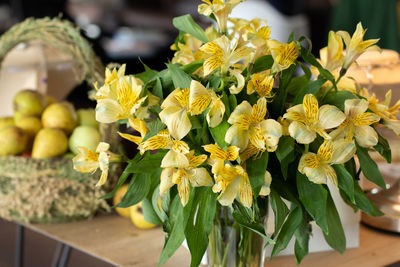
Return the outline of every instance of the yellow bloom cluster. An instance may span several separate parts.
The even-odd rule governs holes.
[[[179,75],[168,69],[170,83],[163,88],[163,93],[169,93],[165,98],[157,97],[152,89],[156,86],[154,79],[142,80],[138,76],[126,75],[124,64],[118,69],[107,69],[104,85],[97,89],[96,98],[97,102],[96,117],[100,123],[125,122],[140,134],[119,133],[121,137],[136,143],[141,154],[147,151],[168,150],[159,166],[162,170],[160,180],[160,193],[164,194],[176,184],[183,206],[188,203],[192,187],[211,186],[214,193],[219,193],[218,200],[223,205],[231,205],[236,198],[246,207],[251,207],[255,196],[269,195],[272,173],[266,169],[262,186],[255,193],[252,184],[252,179],[247,170],[247,166],[264,153],[275,153],[279,146],[281,137],[286,135],[295,140],[297,148],[301,153],[298,159],[298,171],[306,175],[313,183],[326,183],[330,179],[337,186],[337,174],[331,165],[344,163],[354,156],[357,145],[370,149],[378,144],[378,135],[374,128],[379,122],[400,134],[400,124],[396,117],[400,102],[389,108],[390,92],[384,103],[379,103],[375,96],[341,87],[339,82],[348,68],[365,50],[375,48],[376,39],[363,41],[365,31],[359,23],[352,37],[346,32],[329,32],[328,47],[321,50],[321,56],[312,73],[325,77],[325,72],[330,72],[337,76],[334,80],[328,78],[330,85],[325,84],[318,94],[303,93],[295,105],[281,90],[282,78],[297,62],[303,48],[297,40],[286,44],[269,38],[271,30],[265,21],[255,19],[250,21],[229,18],[230,11],[242,0],[204,0],[198,9],[199,13],[214,18],[219,28],[209,27],[201,36],[188,32],[170,48],[176,51],[171,63],[179,66],[200,65],[191,72],[180,70]],[[83,149],[80,157],[74,160],[76,168],[81,171],[91,171],[99,166],[104,169],[105,162],[102,150],[97,154]],[[343,100],[342,107],[328,101],[329,94],[337,89],[346,90],[354,96]],[[258,62],[268,59],[272,62],[266,67],[255,70]],[[158,120],[162,126],[157,131],[151,130],[150,124]],[[309,151],[309,144],[321,144],[313,152]],[[283,97],[279,109],[269,110]],[[163,87],[167,83],[160,74],[157,78]],[[302,89],[297,87],[293,99]]]

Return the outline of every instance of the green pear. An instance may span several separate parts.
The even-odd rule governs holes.
[[[28,137],[26,133],[21,129],[15,126],[8,126],[0,131],[0,154],[1,156],[10,155],[17,155],[25,151],[28,139]]]
[[[69,139],[69,148],[74,154],[78,154],[79,152],[77,148],[78,147],[85,147],[93,151],[95,151],[101,139],[99,131],[95,128],[90,126],[79,126],[74,129],[74,130]]]
[[[18,112],[20,114],[24,116],[35,116],[40,117],[40,116],[47,105],[47,101],[46,101],[45,97],[38,92],[34,90],[31,90],[27,89],[25,90],[19,91],[14,97],[13,102],[13,106],[14,112]]]
[[[14,118],[12,117],[1,117],[0,120],[0,130],[1,130],[9,126],[11,126],[15,125],[14,120]]]
[[[98,128],[99,124],[96,120],[96,114],[94,109],[90,109],[78,109],[77,112],[78,120],[78,124],[82,126],[91,126],[97,128]]]
[[[55,157],[63,155],[68,149],[68,140],[66,134],[62,130],[50,128],[42,128],[37,134],[34,140],[32,152],[32,158],[40,159],[47,158]]]
[[[75,110],[72,104],[68,102],[63,102],[59,103],[55,103],[48,106],[44,111],[42,115],[42,123],[44,128],[54,128],[63,130],[66,134],[70,134],[77,125],[77,115]]]

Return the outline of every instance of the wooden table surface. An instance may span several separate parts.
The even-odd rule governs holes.
[[[163,245],[164,236],[160,227],[149,230],[141,230],[133,226],[129,219],[113,214],[96,217],[90,220],[62,224],[40,225],[25,225],[29,229],[63,242],[77,249],[117,266],[138,266],[142,267],[157,266],[158,258]],[[361,225],[360,240],[360,248],[349,249],[342,255],[334,251],[314,253],[309,254],[299,266],[326,267],[377,267],[389,265],[400,260],[400,235],[377,231]],[[181,246],[175,254],[164,266],[189,266],[190,260],[189,252]],[[271,267],[282,267],[297,266],[293,256],[284,256],[275,258],[271,261],[267,260],[264,266]]]

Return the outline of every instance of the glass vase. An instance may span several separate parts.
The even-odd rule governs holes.
[[[265,251],[264,246],[265,243],[263,237],[247,228],[241,226],[235,222],[232,216],[230,207],[218,206],[217,211],[209,238],[209,246],[207,252],[207,256],[208,266],[213,267],[259,267],[264,266]],[[266,217],[265,215],[262,222],[265,222]]]

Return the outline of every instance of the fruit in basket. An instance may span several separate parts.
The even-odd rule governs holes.
[[[99,131],[95,128],[90,126],[79,126],[74,129],[74,130],[69,139],[69,146],[70,150],[75,154],[78,154],[79,152],[77,148],[82,146],[87,148],[90,150],[95,151],[101,139]]]
[[[28,138],[27,134],[21,129],[15,126],[8,126],[0,131],[0,154],[1,156],[10,155],[16,155],[20,154],[26,150],[26,149]]]
[[[12,117],[3,117],[1,118],[0,119],[0,130],[1,130],[9,126],[15,125],[14,124],[14,118]]]
[[[63,130],[66,134],[70,134],[77,125],[77,115],[75,110],[72,104],[68,102],[61,102],[52,104],[45,109],[42,115],[42,123],[44,128],[54,128]]]
[[[143,229],[150,229],[156,227],[156,225],[150,223],[145,220],[143,212],[142,203],[142,202],[139,203],[130,207],[130,216],[131,220],[136,227]]]
[[[128,188],[128,186],[127,184],[120,187],[115,194],[113,198],[113,204],[114,206],[118,204],[126,193]],[[115,208],[117,213],[122,216],[125,217],[130,218],[130,207],[126,208],[122,208],[116,207],[118,208]]]
[[[38,158],[36,159],[56,157],[62,155],[68,150],[68,139],[66,135],[63,131],[59,129],[49,128],[42,128],[37,134],[34,140],[32,152],[32,158]]]
[[[40,116],[47,105],[47,102],[44,96],[38,92],[34,90],[32,90],[26,89],[28,90],[23,90],[18,92],[14,97],[13,102],[13,106],[14,112],[16,112],[22,116],[35,116],[39,117]]]
[[[88,108],[90,109],[78,109],[77,112],[78,120],[78,124],[82,126],[91,126],[97,128],[98,128],[99,123],[96,120],[95,115],[95,111],[96,110]]]
[[[16,121],[15,125],[20,128],[24,130],[28,135],[30,138],[34,138],[35,136],[39,131],[42,127],[42,124],[40,119],[36,117],[30,116],[28,117],[24,117],[17,121]]]

